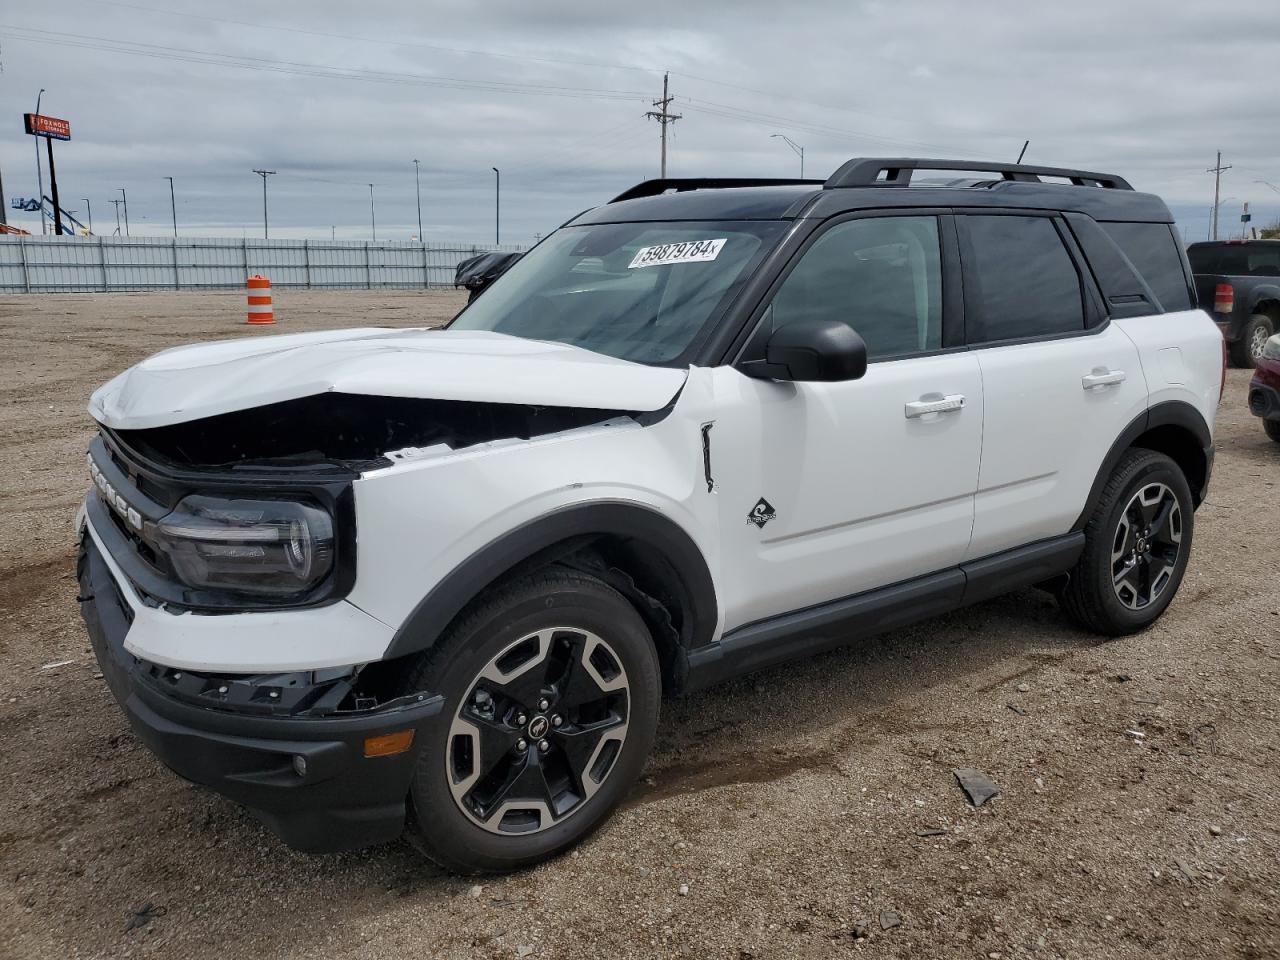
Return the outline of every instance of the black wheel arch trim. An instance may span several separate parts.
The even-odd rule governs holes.
[[[1175,400],[1156,404],[1130,422],[1113,443],[1098,471],[1083,509],[1071,529],[1075,531],[1083,530],[1096,507],[1104,486],[1125,452],[1143,435],[1156,427],[1171,426],[1187,431],[1195,440],[1205,459],[1204,479],[1198,485],[1188,476],[1196,508],[1202,502],[1206,493],[1214,455],[1212,433],[1200,412],[1188,402]]]
[[[562,508],[521,525],[485,545],[452,570],[421,599],[396,632],[382,659],[388,660],[429,649],[467,605],[499,579],[525,568],[530,570],[568,555],[596,538],[610,537],[639,542],[662,555],[678,577],[683,589],[682,603],[686,622],[679,641],[684,647],[697,647],[711,642],[718,619],[718,607],[712,575],[700,548],[679,524],[652,507],[625,501],[596,501]]]

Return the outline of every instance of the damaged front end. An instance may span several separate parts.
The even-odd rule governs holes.
[[[275,609],[331,603],[348,594],[355,579],[355,518],[351,484],[363,474],[411,457],[452,452],[502,440],[524,441],[615,419],[619,411],[327,393],[179,424],[135,430],[104,430],[91,446],[88,468],[100,495],[86,507],[96,529],[113,542],[108,548],[142,595],[152,602],[200,612]]]
[[[323,394],[161,427],[115,431],[119,439],[141,455],[181,470],[265,471],[285,477],[291,472],[332,469],[361,472],[391,465],[390,454],[409,448],[447,447],[451,451],[501,439],[528,439],[605,421],[620,415],[620,411],[505,403],[370,396],[328,392]]]

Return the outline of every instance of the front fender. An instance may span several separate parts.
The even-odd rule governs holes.
[[[710,642],[717,626],[718,614],[714,585],[706,560],[691,536],[673,520],[648,506],[626,501],[603,501],[572,505],[530,521],[488,542],[455,568],[423,597],[398,629],[383,659],[391,659],[429,648],[471,600],[499,578],[534,557],[562,544],[603,535],[638,541],[659,552],[677,573],[684,587],[691,621],[690,645],[695,646]]]

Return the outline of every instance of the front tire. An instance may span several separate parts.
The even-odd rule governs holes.
[[[1268,419],[1263,421],[1264,429],[1267,436],[1272,440],[1276,442],[1280,442],[1280,420],[1270,420]]]
[[[640,775],[656,735],[661,687],[660,668],[653,640],[643,620],[625,598],[596,577],[561,568],[549,568],[494,591],[460,619],[419,664],[411,680],[412,689],[429,689],[445,695],[445,709],[426,731],[411,789],[409,839],[432,860],[457,873],[505,872],[536,864],[570,848],[599,826]]]
[[[1239,340],[1229,346],[1230,358],[1234,366],[1253,369],[1261,357],[1267,341],[1275,332],[1275,326],[1271,317],[1264,314],[1253,314],[1245,325]]]
[[[1171,602],[1184,575],[1192,544],[1194,507],[1188,483],[1179,466],[1165,454],[1136,447],[1123,456],[1108,481],[1085,528],[1086,546],[1060,599],[1069,617],[1088,629],[1111,637],[1138,632],[1157,620]]]

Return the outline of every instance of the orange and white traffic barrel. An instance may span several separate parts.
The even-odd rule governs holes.
[[[272,305],[271,286],[269,279],[256,275],[247,279],[247,324],[271,324],[275,323]]]

